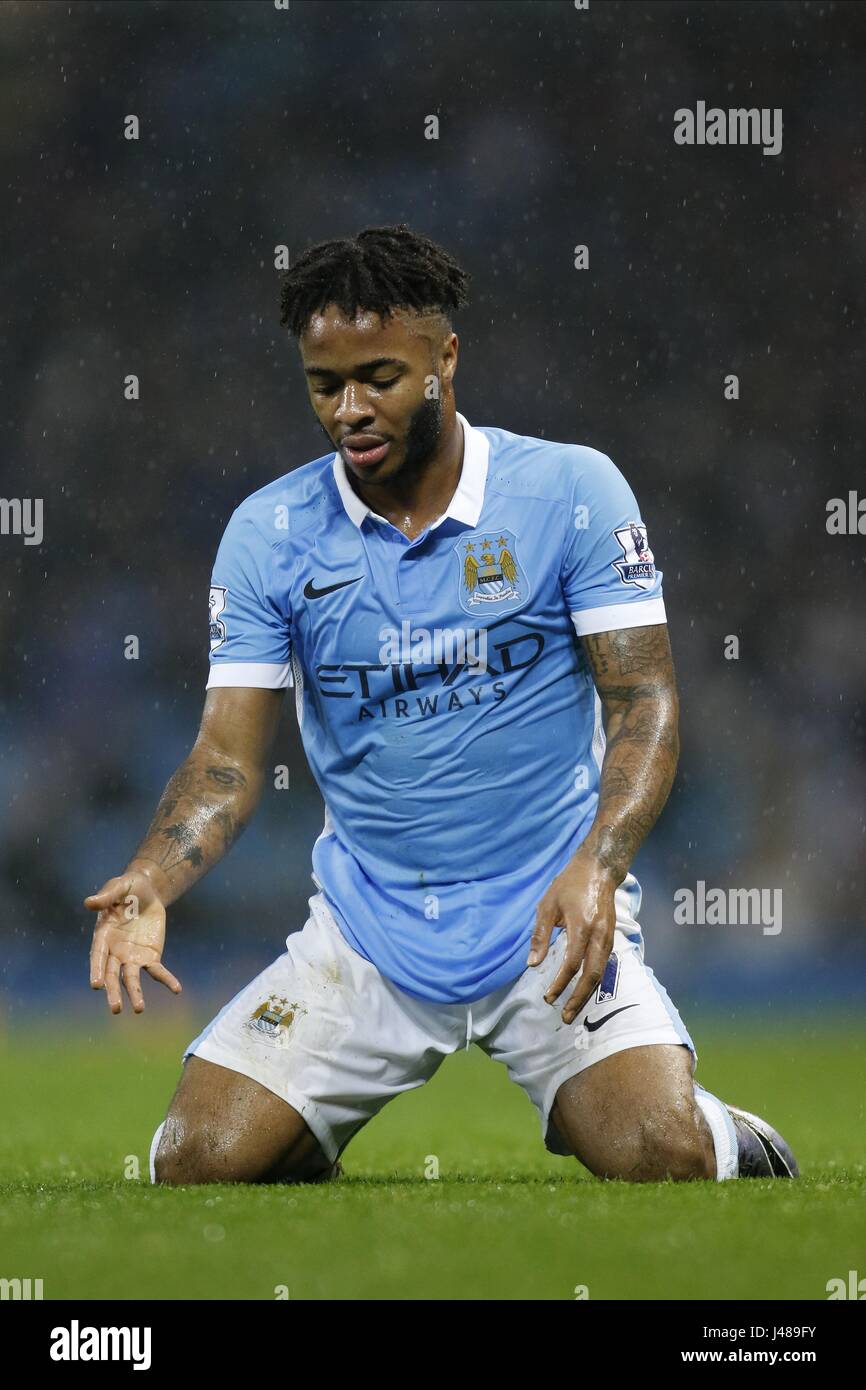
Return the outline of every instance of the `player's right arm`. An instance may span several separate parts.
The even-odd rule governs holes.
[[[168,782],[145,838],[123,871],[86,899],[84,906],[98,913],[91,951],[91,987],[105,990],[111,1013],[122,1011],[122,984],[137,1014],[145,1008],[139,975],[142,969],[177,993],[181,983],[160,963],[165,937],[166,907],[200,879],[227,853],[253,815],[261,796],[267,760],[277,729],[285,690],[219,686],[208,690],[199,732],[193,749]]]
[[[291,620],[285,581],[290,569],[275,562],[288,533],[280,523],[281,496],[266,488],[240,504],[229,520],[216,556],[209,599],[210,672],[205,706],[195,746],[167,784],[146,837],[122,872],[85,900],[85,906],[98,913],[91,953],[91,986],[105,991],[112,1014],[121,1012],[123,986],[137,1014],[144,1008],[140,977],[142,969],[177,993],[181,985],[160,962],[165,938],[166,909],[225,855],[253,815],[261,795],[266,764],[276,732],[286,687],[290,684]]]

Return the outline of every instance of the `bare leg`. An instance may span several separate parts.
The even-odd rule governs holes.
[[[694,1096],[692,1055],[685,1046],[660,1044],[626,1049],[596,1063],[560,1085],[550,1117],[576,1157],[597,1177],[642,1181],[714,1179],[717,1171],[712,1135]]]
[[[335,1175],[336,1166],[329,1163],[314,1135],[296,1110],[262,1085],[246,1076],[193,1055],[187,1059],[179,1085],[171,1103],[155,1159],[156,1181],[173,1185],[224,1182],[258,1183],[318,1181]]]

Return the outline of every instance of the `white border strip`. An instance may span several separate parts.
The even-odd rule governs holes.
[[[293,685],[293,679],[290,664],[215,661],[210,664],[210,672],[206,688],[225,687],[269,688],[274,689],[283,688]]]
[[[571,617],[578,636],[614,630],[666,623],[666,612],[663,598],[659,596],[651,599],[618,603],[571,613]]]

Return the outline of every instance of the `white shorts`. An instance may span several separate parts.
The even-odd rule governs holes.
[[[559,1085],[592,1064],[624,1049],[649,1044],[684,1044],[696,1056],[694,1045],[670,999],[643,961],[643,948],[636,922],[629,916],[625,894],[618,892],[614,948],[603,980],[571,1025],[564,1025],[560,1013],[574,986],[573,982],[552,1006],[542,998],[558,969],[566,943],[566,931],[559,931],[541,967],[527,967],[516,980],[471,1004],[442,1004],[418,1000],[396,987],[345,940],[321,892],[310,899],[311,915],[303,929],[287,938],[287,950],[238,993],[184,1051],[251,1077],[297,1110],[317,1139],[326,1158],[334,1163],[354,1135],[392,1098],[431,1079],[446,1056],[475,1042],[492,1058],[505,1064],[512,1079],[525,1090],[540,1116],[542,1137],[549,1151],[563,1155],[571,1153],[549,1118]]]

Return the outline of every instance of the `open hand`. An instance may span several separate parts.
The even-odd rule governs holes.
[[[181,993],[182,985],[160,962],[165,940],[166,911],[146,873],[131,872],[108,880],[101,889],[84,900],[84,906],[98,913],[90,954],[90,982],[93,989],[105,989],[110,1010],[114,1015],[122,1011],[122,985],[126,990],[135,1013],[141,1013],[145,1007],[140,978],[142,968],[175,993]]]

